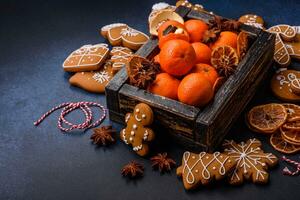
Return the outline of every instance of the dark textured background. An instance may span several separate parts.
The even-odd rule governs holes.
[[[90,143],[91,129],[85,133],[79,132],[73,132],[69,134],[62,134],[56,127],[58,112],[50,116],[38,127],[33,127],[33,121],[53,106],[66,101],[97,101],[105,105],[105,96],[90,94],[80,89],[73,87],[68,84],[69,75],[63,72],[61,65],[70,52],[83,45],[104,42],[98,33],[99,28],[104,25],[115,22],[124,22],[142,31],[147,31],[147,16],[155,0],[144,1],[138,0],[80,1],[28,1],[0,1],[0,8],[0,114],[0,199],[239,199],[298,199],[300,194],[300,184],[299,177],[288,177],[281,174],[283,163],[271,171],[270,182],[264,186],[247,183],[239,187],[234,187],[222,182],[209,187],[202,187],[192,192],[185,192],[182,183],[175,175],[175,170],[170,174],[161,175],[157,172],[152,170],[149,160],[136,156],[129,148],[119,141],[109,148],[98,148]],[[207,8],[225,17],[236,18],[245,13],[255,13],[264,17],[268,25],[283,23],[294,25],[300,25],[300,0],[290,0],[261,1],[204,0],[200,2]],[[264,149],[282,156],[271,148],[266,137],[250,132],[241,118],[232,129],[229,137],[240,141],[252,137],[257,137],[264,142]],[[122,166],[133,159],[137,160],[145,165],[146,170],[143,178],[136,181],[128,181],[119,174]],[[165,132],[156,132],[160,139],[156,143],[156,148],[153,152],[167,151],[179,164],[184,149],[166,139]],[[267,79],[250,105],[276,101],[269,89]],[[75,112],[72,118],[76,121],[81,121],[80,112]],[[299,154],[292,157],[299,160]],[[104,124],[110,123],[108,117]],[[120,126],[113,124],[119,131]]]

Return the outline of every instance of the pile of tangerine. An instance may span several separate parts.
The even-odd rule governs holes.
[[[210,28],[204,21],[193,19],[191,19],[182,24],[176,21],[171,20],[164,23],[158,28],[158,34],[160,53],[154,58],[155,62],[159,63],[161,68],[162,73],[158,74],[155,81],[149,86],[149,91],[155,94],[173,99],[189,105],[200,107],[204,106],[212,100],[220,82],[224,78],[219,75],[217,69],[211,65],[213,60],[212,56],[213,50],[221,46],[229,47],[235,50],[237,47],[237,40],[238,36],[235,32],[227,31],[222,31],[215,42],[209,44],[205,44],[201,42],[205,32]],[[173,32],[165,33],[169,27],[177,28]],[[235,64],[238,64],[238,56],[233,56]]]

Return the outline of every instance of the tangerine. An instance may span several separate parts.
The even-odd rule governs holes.
[[[183,78],[178,88],[178,100],[186,104],[194,106],[200,106],[200,107],[205,105],[213,98],[214,94],[213,87],[211,83],[206,78],[203,74],[197,73],[191,73]]]
[[[199,42],[195,42],[197,43],[192,43],[192,45],[195,51],[196,55],[196,63],[203,63],[210,64],[211,56],[212,51],[211,50],[206,44]]]
[[[177,39],[185,40],[185,41],[189,42],[189,35],[184,25],[178,22],[173,20],[170,20],[165,22],[159,27],[158,31],[159,47],[162,48],[162,47],[167,41]],[[175,29],[175,31],[174,32],[170,32],[165,34],[165,31],[170,27],[174,27]]]
[[[177,95],[178,89],[180,82],[179,80],[173,77],[167,73],[161,73],[157,75],[155,81],[150,85],[149,90],[152,93],[162,96],[170,98],[176,100],[178,99]]]
[[[165,43],[162,48],[159,55],[159,59],[161,67],[162,70],[172,75],[177,76],[181,76],[187,74],[191,69],[194,65],[196,61],[196,54],[191,44],[183,40],[170,40]]]
[[[202,74],[209,80],[212,85],[214,85],[218,77],[219,77],[217,72],[215,68],[209,65],[204,63],[199,63],[201,64],[197,64],[192,68],[191,73],[198,73]]]
[[[229,46],[235,49],[237,48],[237,41],[238,35],[236,33],[229,31],[224,31],[222,32],[221,32],[219,37],[215,43],[210,47],[213,49],[214,49],[220,46]]]
[[[202,20],[190,19],[185,22],[184,25],[190,37],[190,42],[192,43],[197,42],[201,42],[204,34],[208,29],[209,28],[207,24],[203,21]]]

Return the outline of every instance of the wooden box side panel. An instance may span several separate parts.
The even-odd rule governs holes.
[[[142,102],[148,104],[153,109],[155,117],[155,123],[160,124],[172,131],[173,134],[179,134],[194,140],[193,131],[195,127],[195,121],[197,116],[199,112],[199,109],[194,107],[188,106],[177,101],[173,100],[153,94],[144,90],[139,89],[133,86],[126,84],[124,84],[119,93],[120,112],[124,115],[128,112],[132,112],[134,106],[138,103]]]
[[[206,144],[212,150],[221,142],[232,125],[249,102],[253,96],[257,88],[268,72],[273,61],[273,57],[275,40],[274,35],[264,32],[262,32],[257,40],[249,50],[248,54],[240,64],[239,68],[220,89],[215,98],[213,105],[207,107],[200,113],[196,123],[196,133],[198,142]]]

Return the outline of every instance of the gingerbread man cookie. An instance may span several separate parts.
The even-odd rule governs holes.
[[[125,117],[125,121],[127,125],[126,128],[121,130],[120,135],[121,140],[122,140],[128,145],[132,145],[133,149],[138,155],[143,156],[147,155],[149,151],[149,148],[147,142],[153,141],[155,136],[152,130],[152,129],[145,127],[151,125],[153,121],[153,111],[147,104],[141,103],[135,106],[133,113],[127,113]]]
[[[113,77],[113,70],[110,62],[106,62],[106,63],[103,67],[103,69],[97,71],[83,72],[78,72],[73,75],[69,80],[70,84],[74,86],[76,86],[85,90],[89,92],[98,93],[104,93],[105,89],[105,87],[108,83]]]
[[[223,144],[224,149],[225,147],[224,153],[228,156],[233,160],[237,162],[237,164],[233,172],[229,177],[229,183],[235,185],[243,183],[244,179],[248,180],[252,180],[252,182],[257,183],[267,183],[268,181],[269,175],[267,171],[268,170],[268,166],[273,167],[278,163],[278,158],[270,153],[265,153],[261,148],[262,145],[260,141],[254,138],[255,139],[249,139],[246,143],[242,142],[238,144],[231,140],[226,140]]]
[[[125,24],[125,25],[121,23],[119,23],[115,24],[107,25],[101,28],[101,33],[104,37],[108,39],[108,40],[112,46],[123,46],[129,48],[133,50],[137,50],[144,44],[148,41],[149,37],[145,34],[137,30],[132,28]]]
[[[185,189],[189,190],[195,188],[201,184],[205,185],[209,183],[215,179],[219,180],[225,177],[228,173],[232,171],[236,164],[235,160],[228,156],[219,152],[215,152],[211,154],[204,152],[197,154],[186,151],[183,155],[182,162],[182,166],[178,167],[176,172],[178,176],[182,177]]]
[[[295,36],[294,41],[290,42],[285,42],[285,47],[287,48],[289,55],[293,58],[298,60],[299,62],[300,60],[300,26],[295,26],[294,28],[296,31],[296,38]]]
[[[280,99],[289,102],[300,102],[300,97],[299,93],[300,89],[300,71],[283,69],[284,70],[279,70],[273,77],[271,81],[271,88],[275,96],[276,96]]]
[[[103,43],[99,44],[93,45],[85,45],[71,53],[64,62],[63,67],[64,71],[73,72],[80,72],[85,71],[98,70],[105,61],[109,53],[108,45]]]
[[[133,53],[130,49],[126,47],[116,46],[117,47],[113,47],[110,53],[111,56],[110,61],[112,62],[112,66],[114,73],[118,72],[125,64],[128,60],[133,54]]]
[[[264,26],[264,22],[263,18],[257,15],[253,14],[247,14],[242,16],[241,16],[238,21],[243,23],[247,25],[257,27],[255,28],[265,29]]]

